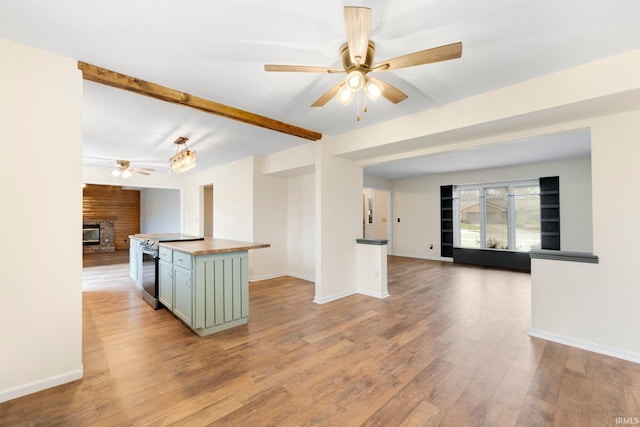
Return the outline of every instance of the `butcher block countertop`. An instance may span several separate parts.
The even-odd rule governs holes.
[[[194,241],[160,242],[158,246],[187,253],[193,255],[204,255],[245,251],[254,249],[267,248],[271,246],[270,244],[230,240],[206,237],[204,240]]]

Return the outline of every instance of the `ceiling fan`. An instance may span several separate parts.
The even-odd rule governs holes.
[[[286,72],[304,72],[347,73],[346,79],[333,86],[316,100],[311,106],[318,107],[325,105],[330,99],[337,95],[337,99],[344,104],[349,104],[360,89],[364,89],[365,93],[370,99],[375,100],[381,95],[395,104],[404,100],[409,96],[396,87],[377,78],[366,76],[371,72],[381,72],[453,59],[460,58],[462,53],[462,43],[460,42],[424,50],[405,55],[374,64],[375,50],[375,43],[369,39],[371,23],[371,8],[348,6],[344,8],[345,27],[347,42],[342,45],[339,50],[343,69],[312,66],[286,65],[278,65],[268,64],[264,66],[265,71]]]
[[[148,168],[134,168],[130,167],[130,161],[126,160],[116,160],[116,167],[112,171],[112,175],[116,177],[121,176],[126,179],[130,177],[134,173],[145,175],[150,175],[150,172],[154,172],[154,169]]]

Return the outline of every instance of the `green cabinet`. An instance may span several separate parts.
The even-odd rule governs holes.
[[[238,251],[240,252],[225,253],[195,256],[194,287],[194,329],[201,335],[207,335],[247,323],[249,312],[248,265],[248,251]]]
[[[164,306],[170,310],[173,310],[173,266],[171,262],[160,259],[158,262],[158,284],[159,300]]]
[[[201,336],[207,335],[247,323],[249,311],[248,280],[248,251],[201,255],[194,255],[161,247],[159,253],[159,301],[176,316]]]
[[[192,271],[178,266],[174,265],[173,274],[174,295],[173,313],[189,326],[192,326],[192,306],[193,302],[192,281]]]

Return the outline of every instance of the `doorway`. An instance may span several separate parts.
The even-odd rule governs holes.
[[[362,200],[363,224],[362,234],[364,239],[370,239],[389,240],[388,246],[391,247],[391,192],[388,190],[381,190],[368,188],[363,190]]]
[[[213,184],[209,184],[201,187],[201,234],[205,237],[213,237],[214,206],[214,193]]]

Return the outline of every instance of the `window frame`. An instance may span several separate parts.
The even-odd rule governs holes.
[[[479,190],[480,248],[464,247],[467,249],[481,249],[488,250],[526,252],[515,248],[516,240],[516,224],[515,193],[514,189],[518,187],[523,187],[538,186],[538,197],[540,194],[540,184],[539,179],[528,179],[522,180],[486,183],[455,185],[453,187],[453,247],[460,247],[461,238],[460,215],[460,191],[471,190]],[[507,213],[508,249],[486,248],[486,194],[484,190],[494,188],[502,188],[507,186]]]

